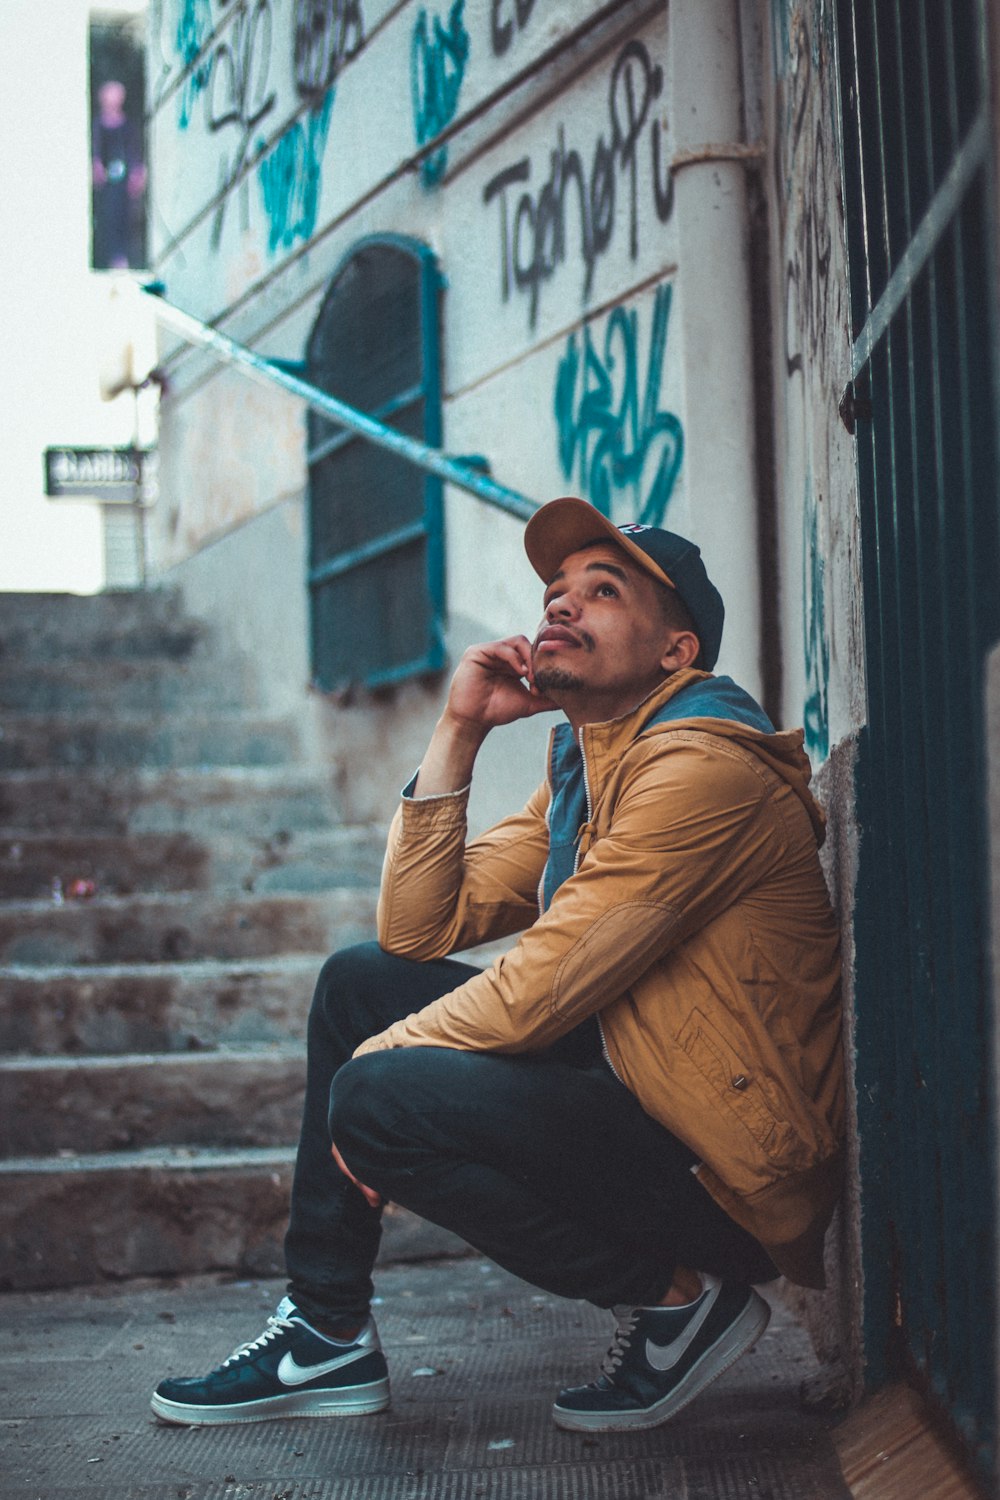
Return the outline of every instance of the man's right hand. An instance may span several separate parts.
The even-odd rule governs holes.
[[[531,647],[527,637],[520,635],[470,647],[463,655],[454,674],[445,707],[422,762],[413,794],[417,798],[458,791],[469,784],[476,755],[490,729],[558,708],[535,689],[531,661]]]
[[[555,710],[557,706],[538,692],[534,685],[530,643],[524,635],[518,635],[468,648],[462,656],[451,683],[445,714],[464,726],[481,731],[483,737],[492,728],[543,712]]]

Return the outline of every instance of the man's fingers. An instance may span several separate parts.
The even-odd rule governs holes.
[[[499,666],[506,666],[517,677],[529,676],[531,670],[530,645],[526,637],[520,636],[483,644],[473,649],[482,665],[495,670]]]
[[[342,1173],[357,1187],[371,1207],[377,1209],[383,1206],[382,1196],[375,1190],[360,1182],[354,1174],[346,1164],[338,1148],[335,1143],[331,1143],[331,1153],[336,1164]]]

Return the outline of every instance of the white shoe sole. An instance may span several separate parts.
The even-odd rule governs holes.
[[[372,1414],[387,1409],[390,1403],[389,1379],[384,1379],[348,1388],[294,1392],[244,1403],[215,1406],[191,1405],[172,1401],[155,1393],[151,1399],[152,1410],[161,1421],[175,1425],[196,1426],[224,1425],[289,1418],[344,1416]]]
[[[770,1307],[759,1294],[753,1290],[745,1308],[729,1327],[692,1367],[673,1391],[649,1407],[632,1411],[578,1411],[553,1404],[553,1417],[556,1425],[565,1430],[586,1432],[640,1430],[653,1427],[669,1420],[696,1398],[705,1388],[729,1369],[763,1334],[770,1319]]]

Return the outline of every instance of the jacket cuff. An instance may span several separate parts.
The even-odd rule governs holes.
[[[464,826],[467,804],[472,783],[456,791],[417,797],[413,796],[413,790],[420,768],[401,791],[401,809],[403,825],[407,830],[436,827]]]

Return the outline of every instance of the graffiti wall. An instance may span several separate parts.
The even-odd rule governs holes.
[[[170,300],[270,355],[299,361],[330,279],[361,240],[398,235],[431,247],[444,280],[440,324],[445,448],[452,453],[484,455],[495,477],[538,502],[567,492],[583,494],[613,518],[662,524],[692,534],[722,570],[740,654],[733,670],[758,690],[757,573],[741,557],[755,524],[733,525],[737,509],[753,512],[753,466],[728,396],[711,422],[712,380],[683,363],[715,340],[712,369],[730,357],[732,327],[714,328],[711,267],[684,281],[678,205],[696,178],[689,161],[678,189],[675,88],[686,64],[672,55],[670,7],[628,0],[612,7],[598,0],[154,0],[149,74],[156,195],[151,217],[156,269]],[[221,377],[206,356],[178,351],[168,340],[163,469],[170,493],[153,525],[156,556],[169,569],[275,508],[307,505],[304,414],[264,392],[250,401],[236,376]],[[532,624],[537,583],[522,559],[520,526],[456,490],[445,495],[449,612],[481,633]],[[698,476],[695,458],[719,442],[750,477],[736,497]],[[738,160],[708,174],[707,222],[726,195],[725,172],[745,170]],[[486,550],[497,556],[496,583],[484,594],[473,567]],[[690,389],[701,417],[697,438],[685,405]],[[694,498],[699,485],[714,492],[711,510]],[[698,74],[710,88],[713,68],[700,60]],[[266,433],[275,440],[255,459]]]
[[[663,518],[683,489],[684,428],[677,355],[671,140],[667,102],[667,13],[637,27],[627,5],[613,27],[603,22],[592,51],[566,48],[602,9],[576,0],[442,0],[400,5],[389,0],[157,0],[152,17],[149,76],[157,189],[153,228],[156,270],[171,300],[249,340],[265,323],[269,350],[297,359],[328,279],[353,244],[370,234],[407,234],[433,246],[448,284],[442,325],[449,448],[488,453],[498,476],[538,499],[570,489],[587,495],[609,513]],[[182,505],[186,515],[162,540],[171,558],[233,521],[233,505],[254,514],[263,505],[258,484],[218,503],[225,459],[200,440],[197,415],[179,408],[215,385],[226,402],[239,400],[238,383],[215,381],[204,358],[174,360],[166,468],[197,468]],[[528,393],[517,453],[511,451],[509,409]],[[297,475],[285,464],[279,493],[294,490]],[[212,483],[201,482],[211,452]],[[512,129],[507,104],[521,111]]]
[[[823,762],[834,746],[865,719],[860,614],[860,567],[856,526],[853,446],[837,412],[850,371],[850,345],[832,8],[829,0],[812,0],[807,4],[774,0],[771,9],[774,83],[770,167],[778,252],[774,257],[772,291],[777,318],[775,348],[779,521],[782,561],[782,624],[786,720],[805,725],[807,747],[815,763]]]

